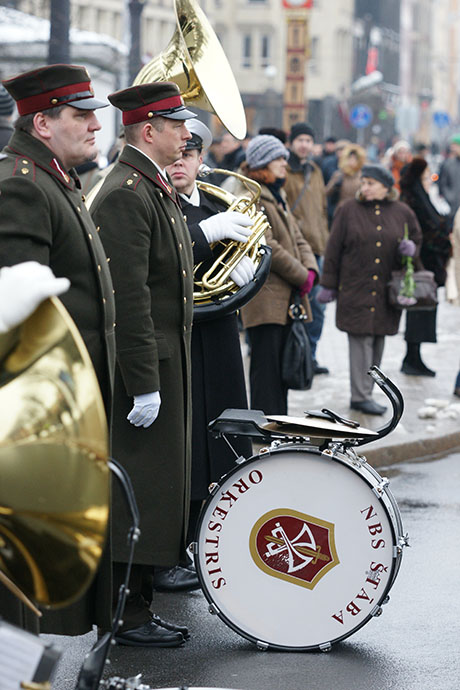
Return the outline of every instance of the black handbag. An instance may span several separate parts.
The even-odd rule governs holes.
[[[302,304],[299,291],[295,291],[292,303],[289,308],[288,313],[291,320],[291,327],[285,343],[282,355],[282,359],[281,374],[283,383],[287,388],[295,390],[307,390],[311,388],[313,379],[313,365],[310,342],[305,327],[306,314]]]
[[[416,301],[414,304],[405,304],[403,300],[399,300],[405,275],[405,270],[392,271],[391,279],[388,284],[388,300],[390,305],[397,309],[406,309],[411,311],[422,310],[428,310],[436,308],[438,302],[437,297],[437,285],[434,279],[434,273],[427,270],[414,271],[413,276],[415,284],[414,297]]]

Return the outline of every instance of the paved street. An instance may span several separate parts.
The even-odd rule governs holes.
[[[411,548],[405,550],[401,570],[391,591],[391,599],[382,616],[371,621],[328,653],[299,653],[261,652],[207,612],[208,606],[201,592],[177,595],[157,594],[155,608],[162,616],[189,625],[192,638],[183,648],[151,651],[117,647],[112,650],[109,675],[132,676],[142,673],[144,682],[154,688],[184,685],[259,690],[302,690],[306,688],[352,690],[458,690],[460,674],[458,643],[460,636],[460,551],[456,537],[460,528],[460,500],[457,493],[460,480],[460,454],[452,454],[440,460],[417,462],[417,458],[444,454],[460,445],[460,402],[452,394],[460,353],[460,310],[441,301],[438,317],[438,343],[421,346],[424,360],[438,372],[434,379],[405,376],[399,372],[405,348],[402,332],[387,339],[382,368],[403,392],[406,408],[399,428],[387,438],[366,447],[366,455],[381,474],[390,478],[392,490],[400,506],[405,530],[409,531]],[[290,391],[289,414],[301,414],[303,410],[327,406],[350,416],[346,335],[334,329],[334,308],[332,304],[327,310],[326,324],[318,355],[320,362],[330,367],[331,375],[316,377],[311,390],[304,392]],[[54,686],[58,690],[73,690],[83,657],[95,641],[95,633],[78,638],[51,638],[65,650]],[[419,409],[432,399],[443,400],[446,406],[429,419],[419,418]],[[383,421],[354,414],[367,427],[377,428]],[[275,617],[278,602],[266,600]],[[376,390],[376,398],[383,403],[383,394]]]
[[[457,538],[460,528],[460,500],[457,493],[460,480],[460,454],[453,454],[444,459],[422,463],[407,463],[385,470],[401,510],[405,530],[409,531],[411,548],[405,549],[401,568],[382,616],[371,621],[351,637],[335,646],[330,653],[296,653],[260,652],[251,644],[237,635],[214,616],[208,615],[206,601],[200,592],[179,595],[157,594],[157,610],[166,617],[187,622],[191,631],[191,640],[181,649],[151,651],[116,647],[111,654],[111,674],[126,677],[142,672],[144,682],[155,688],[183,685],[261,690],[303,690],[308,687],[317,690],[458,690],[460,674],[460,658],[458,652],[460,633],[460,607],[458,593],[460,586],[460,551]],[[84,654],[94,641],[95,634],[75,639],[50,637],[66,649],[54,687],[58,690],[73,690],[78,668]],[[266,601],[272,608],[276,617],[275,601]]]
[[[381,370],[396,384],[403,394],[405,405],[403,416],[396,430],[383,440],[366,446],[368,458],[375,467],[449,451],[460,446],[460,399],[452,395],[456,376],[460,366],[460,309],[444,301],[444,290],[440,288],[437,318],[437,344],[427,343],[421,346],[422,357],[428,366],[437,372],[434,378],[404,375],[400,372],[401,364],[406,351],[406,345],[404,340],[405,316],[401,318],[399,333],[386,338]],[[315,377],[310,391],[289,391],[289,415],[302,416],[304,410],[329,407],[341,414],[359,421],[368,428],[377,428],[382,425],[382,418],[365,415],[349,408],[350,394],[348,367],[348,342],[346,333],[339,331],[335,326],[335,302],[327,305],[325,323],[317,354],[318,361],[329,368],[330,374]],[[435,400],[447,405],[432,418],[422,419],[417,414],[427,401]],[[388,404],[387,399],[376,386],[374,396],[380,404]]]

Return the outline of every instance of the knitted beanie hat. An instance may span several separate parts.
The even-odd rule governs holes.
[[[0,117],[7,117],[12,115],[14,111],[15,107],[15,102],[14,100],[2,85],[0,85]]]
[[[264,168],[272,161],[280,157],[288,158],[289,154],[283,143],[277,137],[270,135],[259,135],[252,138],[247,147],[246,154],[246,160],[250,169],[255,170]]]
[[[293,125],[290,132],[290,141],[292,142],[297,137],[301,135],[310,135],[314,140],[315,136],[314,131],[312,127],[308,124],[304,122],[298,122]]]
[[[361,176],[370,178],[374,179],[378,181],[386,187],[391,188],[395,182],[393,176],[389,170],[382,165],[378,164],[367,164],[362,167],[361,172]]]

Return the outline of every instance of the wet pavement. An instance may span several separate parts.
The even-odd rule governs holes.
[[[460,528],[460,454],[453,454],[436,461],[405,463],[380,470],[390,481],[390,487],[400,507],[404,528],[409,534],[411,547],[404,550],[401,568],[390,593],[390,602],[384,606],[383,615],[370,621],[346,640],[334,645],[331,652],[261,652],[207,611],[207,603],[200,591],[187,594],[157,594],[154,608],[164,617],[189,624],[191,639],[180,649],[151,650],[115,647],[111,653],[110,675],[127,677],[142,673],[143,682],[154,688],[176,687],[181,685],[258,690],[303,690],[308,687],[317,690],[458,690],[460,677],[460,658],[458,651],[460,636],[460,549],[457,538]],[[95,633],[77,638],[45,637],[58,643],[65,651],[53,687],[57,690],[73,690],[83,656],[95,640]],[[267,600],[267,605],[276,617],[276,602]]]
[[[164,618],[188,624],[192,639],[179,649],[150,650],[116,647],[111,652],[110,675],[133,676],[142,673],[143,682],[156,689],[183,685],[256,690],[302,690],[306,688],[352,690],[457,690],[460,684],[460,658],[458,652],[460,637],[460,551],[457,538],[460,528],[460,454],[452,452],[460,446],[460,400],[452,395],[460,358],[460,309],[444,302],[442,291],[438,313],[438,344],[422,344],[422,358],[436,373],[436,378],[410,377],[399,372],[405,348],[402,319],[400,333],[387,339],[381,369],[399,386],[405,401],[405,411],[399,427],[388,437],[365,447],[366,456],[379,473],[390,478],[391,489],[399,504],[405,529],[409,532],[411,548],[405,549],[401,568],[382,616],[371,620],[350,637],[334,646],[330,653],[310,652],[261,652],[208,612],[208,605],[202,593],[155,595],[155,610]],[[328,407],[374,430],[383,424],[382,418],[365,416],[349,410],[348,351],[346,335],[334,328],[335,306],[328,304],[324,331],[318,350],[318,361],[330,369],[330,374],[315,377],[311,391],[289,391],[289,415],[301,415],[304,410]],[[78,638],[47,637],[65,650],[52,688],[56,690],[73,690],[83,657],[95,641],[95,632]],[[431,416],[422,419],[419,411],[424,407],[431,408]],[[266,600],[275,617],[278,602]],[[385,403],[383,393],[376,388],[375,400]],[[242,338],[246,369],[248,364],[246,349]]]
[[[407,348],[404,339],[405,315],[401,318],[399,334],[386,337],[381,369],[401,390],[406,405],[403,416],[396,430],[387,437],[366,447],[368,459],[376,467],[397,462],[449,452],[460,447],[460,398],[453,396],[455,380],[460,367],[460,308],[447,303],[444,298],[444,288],[439,291],[439,303],[437,317],[437,343],[424,343],[421,347],[422,358],[428,366],[436,372],[436,377],[407,376],[399,371]],[[327,407],[342,415],[356,420],[368,428],[377,429],[388,416],[379,417],[366,415],[349,408],[350,396],[347,334],[335,328],[335,303],[327,305],[324,329],[318,346],[317,357],[320,364],[329,368],[331,374],[315,376],[311,390],[305,391],[290,391],[288,399],[288,414],[302,417],[305,410]],[[443,406],[432,412],[433,416],[421,419],[418,415],[420,410],[427,407],[426,400]],[[388,400],[376,385],[373,398],[381,404],[388,404]],[[242,339],[245,356],[246,372],[248,367],[247,347]]]

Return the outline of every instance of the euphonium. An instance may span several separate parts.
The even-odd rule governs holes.
[[[245,243],[232,240],[221,240],[212,244],[214,259],[209,262],[200,262],[194,266],[194,321],[200,321],[237,310],[243,306],[260,290],[268,275],[271,259],[271,249],[263,244],[265,231],[270,224],[263,212],[257,210],[256,204],[260,197],[261,189],[257,182],[238,173],[218,168],[212,169],[202,164],[199,171],[200,176],[206,176],[213,172],[226,174],[238,178],[247,191],[237,197],[223,188],[197,179],[197,185],[200,190],[214,196],[220,201],[228,205],[228,211],[237,211],[248,215],[252,222],[250,238]],[[246,255],[256,264],[256,273],[250,283],[241,288],[231,279],[230,274]]]

